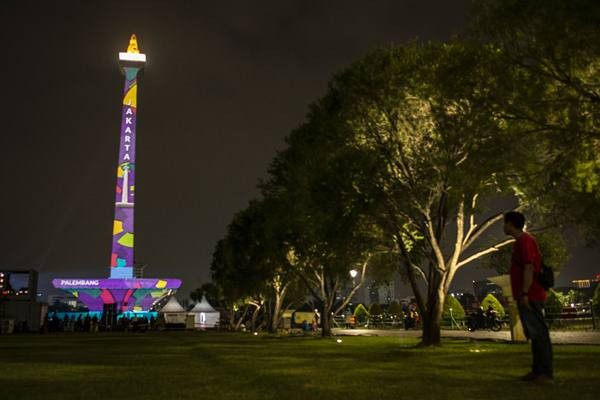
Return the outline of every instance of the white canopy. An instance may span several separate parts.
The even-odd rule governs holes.
[[[185,312],[185,310],[173,295],[168,301],[160,310],[161,313],[172,313]]]
[[[220,313],[211,306],[206,299],[204,295],[201,301],[194,306],[190,312],[191,315],[194,315],[195,323],[195,327],[202,329],[207,328],[218,327],[220,315]]]
[[[204,312],[206,313],[217,312],[211,305],[207,300],[205,296],[203,296],[200,302],[195,305],[190,311],[192,313],[197,313]]]

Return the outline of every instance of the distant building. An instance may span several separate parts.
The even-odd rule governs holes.
[[[37,294],[38,272],[32,269],[26,270],[6,270],[0,271],[0,331],[3,333],[9,333],[15,330],[23,332],[32,331],[38,331],[43,323],[44,317],[47,313],[47,303],[37,303]]]
[[[368,304],[390,304],[395,298],[395,290],[393,282],[389,283],[378,282],[373,280],[367,284],[368,298]]]
[[[84,303],[77,298],[71,294],[65,293],[66,294],[54,295],[50,295],[48,298],[49,311],[74,311],[84,309],[86,309]]]
[[[600,274],[596,274],[595,277],[587,279],[580,279],[572,280],[571,283],[573,287],[581,289],[591,288],[595,288],[598,284],[600,281]]]
[[[582,279],[578,280],[575,280],[571,281],[574,287],[581,289],[586,288],[590,288],[592,283],[593,282],[589,279]]]

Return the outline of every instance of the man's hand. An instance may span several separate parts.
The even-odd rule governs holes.
[[[519,300],[519,304],[525,308],[528,309],[531,309],[528,297],[526,294],[524,294],[520,296]]]

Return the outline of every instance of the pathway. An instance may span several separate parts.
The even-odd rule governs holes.
[[[551,331],[551,339],[554,344],[587,344],[600,345],[600,331]],[[384,336],[413,337],[417,338],[421,336],[421,331],[417,330],[387,329],[336,329],[332,330],[334,335],[345,336]],[[493,332],[489,331],[481,331],[469,332],[465,330],[442,330],[442,337],[447,338],[454,338],[483,340],[510,341],[510,331]]]

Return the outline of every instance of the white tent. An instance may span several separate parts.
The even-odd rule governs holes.
[[[163,316],[166,324],[186,324],[186,313],[184,309],[173,295],[164,306],[160,309],[159,314]]]
[[[213,328],[218,326],[220,315],[218,311],[214,309],[206,299],[204,295],[201,301],[194,306],[189,313],[194,315],[195,327],[203,329],[206,328]]]

